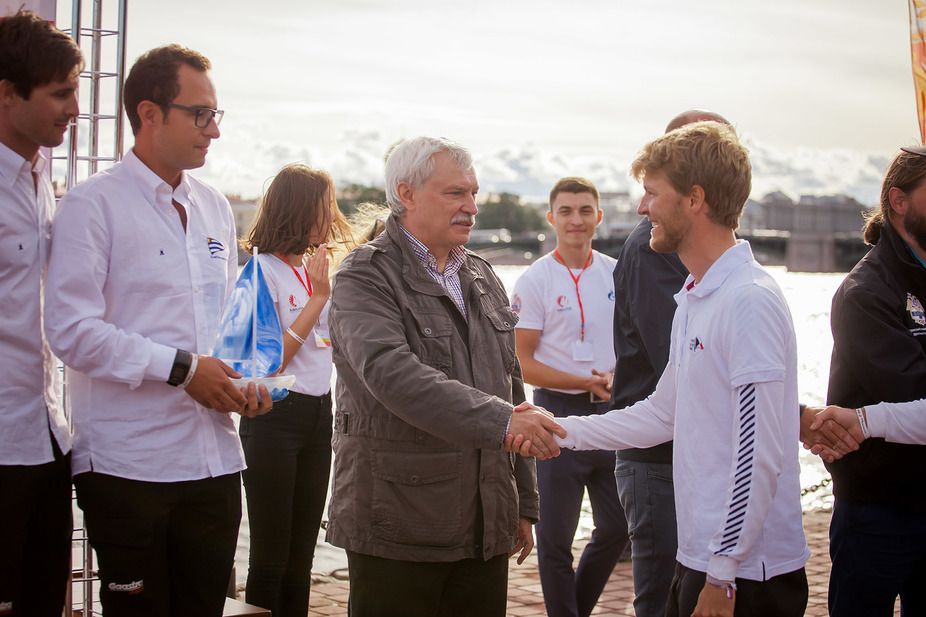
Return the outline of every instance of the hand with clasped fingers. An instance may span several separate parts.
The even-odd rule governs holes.
[[[828,463],[839,459],[849,453],[858,449],[863,438],[860,428],[857,434],[847,426],[837,421],[833,414],[826,414],[822,407],[808,407],[803,408],[800,419],[800,439],[806,449],[819,456]],[[853,420],[857,421],[854,410],[849,410]],[[834,408],[828,407],[826,411]]]
[[[585,383],[584,388],[595,396],[599,400],[606,401],[610,399],[613,382],[613,372],[607,371],[602,372],[592,368],[592,374]]]
[[[196,402],[205,407],[221,413],[236,412],[251,418],[269,412],[272,406],[272,399],[266,387],[262,385],[258,389],[253,382],[248,383],[247,387],[239,389],[229,379],[242,376],[219,359],[207,356],[199,356],[194,375],[185,390]]]
[[[866,439],[856,410],[837,406],[829,406],[815,414],[810,429],[824,435],[827,435],[829,439],[833,439],[833,435],[847,433],[850,439],[859,444]],[[830,462],[834,460],[823,446],[813,444],[809,449],[815,454],[820,455],[825,461]],[[860,408],[861,413],[865,414],[864,408]],[[858,448],[857,444],[854,449]]]
[[[505,449],[526,456],[532,456],[542,460],[550,459],[559,455],[560,449],[554,437],[564,438],[567,434],[564,428],[555,422],[553,414],[544,409],[524,402],[513,409],[509,430],[504,442]]]

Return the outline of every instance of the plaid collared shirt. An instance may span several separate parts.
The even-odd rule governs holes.
[[[428,274],[444,289],[465,318],[467,317],[467,313],[460,281],[458,274],[465,262],[466,256],[465,250],[459,246],[453,248],[448,256],[443,273],[437,270],[437,260],[425,245],[412,235],[405,227],[400,225],[403,233],[408,240],[415,255]]]

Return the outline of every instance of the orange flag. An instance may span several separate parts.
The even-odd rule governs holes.
[[[915,89],[918,120],[921,136],[921,142],[926,146],[926,0],[910,0],[911,53],[912,57],[912,66]]]

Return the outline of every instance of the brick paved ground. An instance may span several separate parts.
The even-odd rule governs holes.
[[[804,528],[812,554],[806,568],[809,581],[809,601],[806,613],[808,617],[826,617],[826,598],[829,569],[828,538],[829,510],[815,510],[804,514]],[[522,566],[516,566],[513,561],[510,570],[508,614],[515,617],[545,616],[535,551]],[[630,564],[621,562],[614,571],[593,615],[633,616],[632,600],[633,596]],[[348,581],[336,577],[317,578],[313,582],[310,615],[347,616]],[[574,549],[577,556],[585,542],[577,542]]]

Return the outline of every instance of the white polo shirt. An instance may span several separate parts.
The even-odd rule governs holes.
[[[328,393],[330,389],[333,365],[328,326],[328,314],[330,303],[326,302],[320,315],[318,322],[285,369],[283,373],[294,375],[297,381],[290,390],[304,394],[318,396]],[[274,255],[263,253],[258,256],[261,268],[278,311],[283,331],[289,328],[305,307],[309,300],[308,290],[297,277],[290,265]],[[305,281],[307,272],[301,267],[297,267],[296,271]],[[326,340],[329,345],[321,347]]]
[[[602,449],[647,448],[674,438],[673,472],[678,526],[678,562],[726,581],[737,577],[760,581],[801,568],[810,555],[803,534],[800,498],[798,447],[799,424],[798,411],[796,341],[789,309],[777,283],[755,262],[748,243],[740,241],[717,260],[696,286],[691,276],[676,297],[678,306],[673,322],[669,363],[652,396],[629,407],[597,416],[556,419],[569,433],[560,445],[574,449]]]
[[[225,301],[237,277],[235,222],[227,199],[216,190],[185,173],[174,190],[130,152],[118,164],[72,189],[62,200],[54,221],[55,238],[49,267],[45,323],[51,346],[68,367],[68,400],[74,427],[73,474],[94,471],[134,480],[165,482],[200,479],[240,471],[244,466],[243,454],[231,416],[201,407],[182,389],[166,384],[177,348],[209,355],[216,337]],[[184,205],[188,220],[186,234],[171,200]]]
[[[49,429],[62,452],[67,453],[71,447],[70,429],[57,399],[60,385],[56,360],[49,349],[42,326],[42,302],[51,236],[51,221],[54,209],[54,196],[44,171],[46,160],[39,154],[34,165],[0,142],[0,314],[0,444],[0,465],[39,465],[54,459]]]
[[[521,275],[515,284],[511,299],[511,308],[520,316],[516,328],[542,331],[534,356],[535,360],[560,371],[575,375],[591,375],[592,368],[603,372],[613,370],[615,365],[613,332],[614,292],[613,273],[616,259],[592,250],[592,262],[583,273],[581,269],[571,269],[573,276],[579,277],[578,292],[566,266],[556,260],[552,253],[539,258]],[[591,349],[590,359],[576,360],[574,354],[574,344],[579,340],[581,332],[581,318],[578,300],[580,295],[585,317],[585,338]],[[572,394],[584,393],[583,390],[568,389],[559,391]]]

